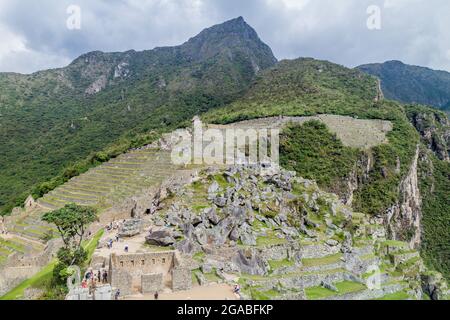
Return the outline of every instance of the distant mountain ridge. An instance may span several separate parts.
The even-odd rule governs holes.
[[[406,103],[413,103],[433,106],[450,113],[450,73],[445,71],[440,71],[418,66],[408,65],[398,61],[388,61],[384,63],[379,63],[362,65],[356,68],[362,71],[380,78],[383,92],[386,98]]]

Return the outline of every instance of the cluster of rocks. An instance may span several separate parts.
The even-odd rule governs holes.
[[[263,253],[258,248],[258,238],[265,239],[269,237],[289,242],[291,247],[295,247],[300,237],[314,240],[317,236],[317,232],[313,230],[321,225],[308,218],[308,212],[320,214],[322,206],[326,208],[328,217],[327,224],[329,239],[326,244],[332,248],[341,244],[331,238],[336,232],[343,232],[342,227],[334,225],[331,218],[341,210],[336,198],[324,199],[315,183],[296,177],[295,173],[282,170],[270,173],[256,166],[232,166],[225,170],[209,169],[204,172],[195,183],[204,186],[205,208],[194,210],[192,204],[193,191],[189,186],[178,191],[168,209],[155,212],[151,217],[154,226],[149,232],[146,238],[148,244],[160,246],[172,246],[183,254],[192,256],[199,252],[210,253],[216,248],[230,247],[235,249],[225,262],[213,261],[214,269],[230,272],[239,271],[247,274],[266,275],[269,269]],[[347,247],[351,248],[351,235],[347,234]],[[301,185],[304,190],[300,192],[294,189],[294,185]],[[294,261],[300,264],[300,257]],[[351,213],[347,212],[348,217],[351,218]]]

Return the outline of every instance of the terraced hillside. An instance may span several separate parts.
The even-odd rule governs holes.
[[[107,162],[77,177],[73,178],[65,184],[50,192],[40,199],[30,208],[6,218],[5,223],[6,234],[0,234],[0,263],[6,263],[8,257],[15,253],[24,254],[31,254],[38,253],[44,249],[46,242],[57,236],[56,229],[40,220],[44,212],[60,208],[69,203],[93,206],[102,211],[116,205],[150,187],[157,186],[176,173],[177,167],[171,164],[169,152],[147,148],[145,149],[131,151]]]
[[[72,178],[70,181],[47,194],[42,198],[38,200],[38,204],[44,208],[49,209],[55,209],[70,203],[93,206],[104,209],[127,198],[139,193],[143,189],[156,185],[173,175],[176,167],[171,165],[170,152],[159,151],[152,149],[146,149],[130,152],[122,155],[77,177]]]

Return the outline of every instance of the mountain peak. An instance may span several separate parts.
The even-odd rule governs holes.
[[[254,63],[258,69],[262,69],[273,66],[277,61],[270,47],[263,42],[255,31],[241,16],[213,26],[205,29],[182,45],[182,50],[194,59],[207,59],[225,52],[230,59],[234,58],[238,52],[243,53],[248,57],[251,56]]]

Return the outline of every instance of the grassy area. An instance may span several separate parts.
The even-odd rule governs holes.
[[[16,287],[6,294],[0,298],[0,300],[17,300],[22,298],[24,293],[26,289],[31,288],[41,288],[52,279],[53,269],[57,263],[56,258],[47,265],[36,274],[30,278],[24,281]],[[91,259],[93,254],[104,231],[101,230],[95,234],[93,238],[88,241],[84,246],[84,247],[88,254],[88,262]]]
[[[86,260],[90,262],[90,261],[94,252],[97,247],[100,240],[104,233],[104,230],[102,229],[95,234],[93,238],[88,241],[84,246],[85,249],[87,253],[88,259]]]
[[[258,247],[262,247],[272,245],[279,245],[284,244],[288,241],[284,238],[279,238],[272,232],[268,232],[267,236],[263,237],[263,236],[257,238],[256,242]]]
[[[277,291],[276,290],[260,291],[256,289],[252,289],[251,291],[251,295],[253,300],[272,300],[280,295],[281,294]]]
[[[279,268],[286,267],[290,267],[294,265],[294,262],[287,259],[283,259],[285,260],[269,260],[268,262],[272,270],[281,269]]]
[[[397,247],[401,248],[405,248],[409,246],[408,245],[406,242],[404,242],[393,240],[387,240],[382,243],[382,246]]]
[[[406,300],[410,298],[409,294],[404,291],[399,291],[394,293],[386,295],[380,298],[374,300]]]
[[[17,300],[22,298],[24,293],[26,289],[40,287],[40,285],[49,281],[52,277],[53,269],[57,262],[56,260],[52,260],[52,261],[36,274],[30,278],[24,281],[15,288],[0,298],[0,300]]]
[[[216,271],[214,268],[213,272],[209,273],[204,273],[204,277],[210,282],[215,283],[217,283],[221,281],[221,278],[217,276]]]
[[[316,266],[320,266],[330,264],[338,263],[342,257],[342,253],[338,253],[338,254],[331,255],[321,258],[314,258],[302,259],[303,266],[308,267]]]
[[[203,260],[206,254],[202,251],[200,252],[196,252],[198,253],[194,254],[193,259],[200,263],[204,261]]]

